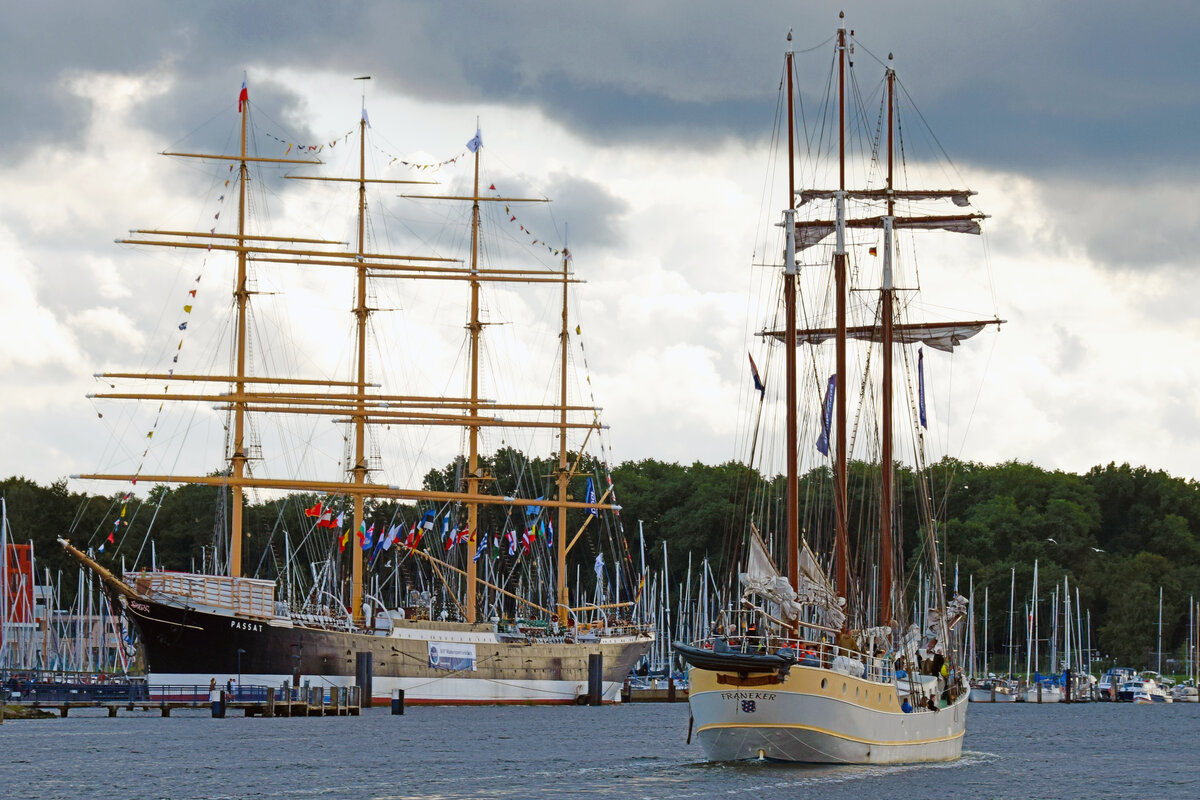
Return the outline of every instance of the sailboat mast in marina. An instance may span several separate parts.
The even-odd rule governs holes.
[[[821,129],[805,141],[825,141],[825,130],[836,129],[836,189],[802,188],[797,184],[795,54],[785,55],[787,154],[787,199],[782,215],[781,326],[768,324],[758,336],[783,351],[783,536],[772,530],[775,506],[770,482],[748,493],[744,559],[738,562],[740,597],[734,594],[712,636],[675,646],[689,665],[689,696],[697,737],[709,760],[768,759],[799,762],[882,763],[950,760],[960,755],[965,724],[967,685],[958,630],[967,613],[967,598],[945,596],[931,485],[924,474],[914,479],[922,525],[917,574],[929,576],[928,600],[908,619],[902,544],[896,535],[895,354],[902,351],[909,366],[913,344],[949,351],[999,318],[934,323],[902,321],[894,264],[897,230],[941,230],[979,234],[982,213],[929,214],[921,204],[949,200],[962,208],[971,204],[968,190],[900,189],[897,178],[896,74],[888,64],[883,72],[880,138],[868,149],[876,156],[871,172],[882,185],[853,188],[847,175],[853,31],[837,30],[832,77]],[[878,381],[877,514],[850,511],[851,446],[864,435],[865,408],[855,409],[851,430],[851,400],[861,385],[865,402]],[[851,297],[867,293],[855,284],[863,267],[851,263],[855,230],[879,236],[882,261],[872,318],[851,324]],[[799,459],[807,453],[800,426],[814,408],[821,420],[815,450],[829,460],[801,476]],[[917,350],[920,402],[911,402],[915,461],[924,468],[922,431],[925,425],[923,353]],[[762,419],[781,404],[768,402],[755,374],[759,395],[753,431],[766,431]],[[859,341],[870,370],[862,379],[851,376],[851,346]],[[831,260],[821,266],[806,259],[832,234]],[[834,344],[832,372],[820,357],[822,343]],[[810,284],[816,274],[828,274],[830,287],[822,291]],[[755,456],[775,448],[751,446],[751,468],[760,468]],[[776,571],[772,550],[784,562],[785,576]],[[832,325],[821,325],[819,317],[832,309]],[[831,206],[832,214],[823,217],[816,209]],[[851,524],[862,527],[852,543]],[[801,367],[800,354],[814,358]]]
[[[141,635],[152,685],[203,684],[238,673],[262,683],[345,685],[356,681],[356,658],[367,658],[376,699],[402,689],[411,703],[574,703],[587,685],[589,656],[602,656],[604,700],[616,701],[623,678],[654,641],[651,628],[634,621],[633,602],[589,603],[567,589],[568,556],[576,545],[625,547],[606,461],[587,452],[605,430],[594,405],[570,401],[568,380],[569,288],[578,282],[568,250],[542,245],[553,266],[493,267],[482,259],[483,208],[487,203],[508,209],[546,199],[506,196],[481,184],[482,133],[467,142],[472,173],[469,193],[402,194],[403,203],[471,204],[467,256],[389,253],[371,245],[367,189],[435,182],[367,177],[369,124],[365,104],[358,125],[358,175],[351,177],[288,174],[286,178],[356,186],[355,245],[313,236],[252,234],[247,228],[251,165],[312,167],[318,159],[252,156],[248,140],[251,105],[245,85],[238,102],[240,145],[235,156],[172,152],[167,155],[227,163],[238,197],[236,232],[141,230],[121,243],[235,255],[231,374],[105,372],[103,379],[160,382],[162,392],[104,392],[95,399],[215,403],[229,415],[228,470],[212,475],[101,473],[79,476],[86,479],[213,486],[231,492],[227,559],[214,559],[219,574],[148,571],[117,575],[98,556],[63,541],[69,552],[96,573]],[[251,265],[353,270],[354,348],[349,380],[263,374],[250,369]],[[389,395],[369,378],[374,286],[383,281],[466,284],[466,392],[461,396],[409,392]],[[482,368],[485,293],[495,287],[558,287],[561,297],[557,395],[549,402],[501,402],[484,396]],[[317,541],[329,560],[308,565],[314,581],[306,595],[276,603],[276,582],[246,568],[244,511],[247,491],[318,495],[305,541]],[[347,463],[343,480],[255,474],[250,436],[252,420],[291,416],[324,418],[346,427]],[[394,428],[427,432],[456,427],[463,433],[462,481],[454,485],[417,487],[381,479],[388,469],[376,453],[381,436]],[[539,431],[558,440],[552,491],[537,495],[525,481],[508,487],[488,468],[482,446],[484,431]],[[392,579],[399,581],[400,566],[422,586],[389,609],[367,585],[366,572],[386,550],[394,553]],[[396,509],[374,538],[371,505],[382,502]],[[579,499],[584,478],[608,483],[603,496]],[[169,391],[177,383],[229,386],[221,393]],[[328,566],[342,564],[349,543],[350,576],[345,590]],[[489,507],[503,518],[506,531],[485,529],[481,510]],[[398,520],[400,502],[417,504],[416,519]],[[510,546],[504,575],[499,573],[502,535]],[[448,601],[439,618],[433,620],[434,593]],[[289,582],[305,571],[292,568],[285,537]],[[439,520],[447,536],[425,538]],[[544,565],[534,543],[554,554]],[[523,554],[514,550],[517,535],[523,535]],[[627,560],[613,556],[615,570]]]

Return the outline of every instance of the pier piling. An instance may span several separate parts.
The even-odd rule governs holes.
[[[356,683],[359,690],[359,707],[369,707],[372,703],[373,694],[372,689],[373,665],[371,652],[357,652],[356,657]]]
[[[588,655],[588,705],[601,706],[603,698],[603,655],[599,653],[593,653]]]

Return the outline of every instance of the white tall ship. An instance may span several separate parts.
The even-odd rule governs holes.
[[[787,199],[780,222],[783,241],[767,250],[782,253],[782,271],[761,334],[767,354],[750,359],[755,390],[743,532],[732,536],[728,563],[738,565],[726,609],[707,637],[675,647],[687,664],[694,734],[708,759],[867,764],[953,760],[961,755],[969,693],[960,648],[967,600],[944,587],[931,471],[924,452],[924,345],[946,353],[999,318],[958,322],[910,321],[913,242],[898,243],[897,232],[924,229],[979,234],[982,215],[969,208],[971,191],[900,188],[904,171],[896,73],[888,65],[882,75],[879,125],[856,124],[875,138],[852,146],[873,156],[861,175],[867,188],[849,188],[847,175],[848,124],[866,116],[848,108],[854,33],[837,31],[831,87],[812,127],[804,125],[805,141],[829,147],[835,188],[801,188],[797,181],[797,127],[794,52],[787,52],[778,130],[787,132]],[[900,518],[897,474],[914,483],[919,523]],[[906,527],[920,539],[907,566],[900,536]],[[786,479],[754,484],[754,474],[773,475],[772,456]],[[893,418],[902,409],[910,437],[893,434]],[[817,187],[818,156],[801,164]],[[773,414],[782,418],[783,436],[771,436]],[[948,199],[960,213],[930,213]],[[799,459],[811,456],[815,461],[801,479]],[[897,464],[907,456],[916,467],[909,472]],[[866,455],[851,462],[851,446]],[[820,344],[834,343],[833,359]],[[798,351],[812,360],[798,365]]]

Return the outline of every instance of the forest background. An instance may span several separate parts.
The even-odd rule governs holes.
[[[1042,599],[1067,576],[1091,619],[1092,643],[1102,661],[1143,668],[1156,666],[1159,594],[1162,589],[1162,656],[1181,666],[1186,657],[1189,599],[1200,591],[1200,483],[1143,467],[1111,463],[1078,475],[1015,462],[988,466],[948,459],[932,467],[932,483],[945,499],[938,520],[946,556],[944,579],[951,590],[956,568],[961,593],[972,579],[977,601],[977,635],[982,638],[982,595],[988,588],[989,649],[994,670],[1005,668],[1010,579],[1015,569],[1015,639],[1024,640],[1024,603],[1030,595],[1036,559]],[[708,556],[714,574],[727,573],[728,545],[744,512],[738,504],[749,472],[739,463],[682,465],[648,459],[622,463],[610,472],[619,496],[625,537],[636,541],[639,520],[645,528],[645,559],[650,569],[660,570],[665,540],[672,586],[683,582],[691,553],[695,580],[700,560]],[[104,540],[126,492],[103,496],[73,492],[65,479],[46,487],[18,476],[0,482],[15,542],[32,542],[39,567],[74,575],[76,567],[55,540],[61,535],[94,547]],[[169,569],[194,570],[222,523],[221,488],[191,485],[174,488],[152,487],[145,496],[131,498],[129,521],[151,531],[159,565]],[[270,535],[284,517],[279,499],[246,506],[248,564],[278,563],[279,539]],[[916,514],[898,514],[906,554],[921,542]],[[427,488],[441,488],[453,481],[454,464],[425,478]],[[314,498],[300,495],[286,501],[297,524],[304,524],[303,510]],[[590,569],[593,552],[580,548],[570,569]],[[420,515],[409,506],[402,515],[409,523]],[[505,461],[498,453],[491,468],[502,471]],[[63,581],[64,593],[69,593],[74,581]],[[552,473],[550,458],[541,473]],[[1043,641],[1050,626],[1042,624]],[[851,499],[856,489],[851,475]]]

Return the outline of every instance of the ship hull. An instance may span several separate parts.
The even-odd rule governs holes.
[[[812,763],[881,764],[950,761],[961,757],[968,693],[962,692],[955,702],[940,710],[903,713],[894,685],[866,681],[821,668],[794,667],[782,678],[772,675],[725,674],[696,668],[689,670],[690,702],[697,739],[710,761],[769,760]]]
[[[206,686],[215,679],[220,686],[233,679],[244,685],[346,686],[355,684],[359,654],[370,653],[372,703],[387,703],[394,689],[404,690],[406,704],[573,704],[588,693],[589,655],[603,656],[602,695],[604,702],[619,702],[624,679],[652,641],[647,635],[614,636],[591,642],[501,641],[490,625],[426,621],[398,622],[389,633],[374,633],[322,628],[278,620],[262,620],[206,611],[150,600],[121,598],[124,611],[141,636],[151,688],[167,686]],[[437,658],[438,650],[459,656],[455,659]]]
[[[1038,686],[1033,686],[1025,689],[1021,695],[1023,702],[1034,704],[1041,703],[1043,704],[1063,702],[1064,698],[1063,691],[1060,687],[1054,686],[1042,686],[1039,698]]]
[[[975,687],[970,690],[969,701],[973,703],[1012,703],[1018,701],[1018,696],[1016,692],[1008,689],[1002,690],[994,690],[989,687]]]

